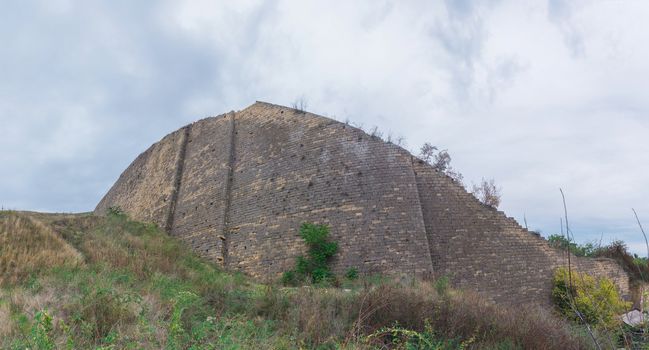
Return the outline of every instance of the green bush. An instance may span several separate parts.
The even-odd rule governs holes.
[[[282,276],[282,284],[294,286],[298,284],[298,277],[295,271],[294,270],[290,270],[285,272],[284,272]]]
[[[106,212],[107,216],[110,217],[126,218],[126,213],[118,206],[112,206],[108,208]]]
[[[564,250],[568,250],[572,253],[577,256],[593,257],[597,255],[600,249],[600,248],[593,243],[589,242],[584,244],[578,244],[574,242],[569,241],[564,235],[553,234],[548,237],[548,241],[550,245],[556,248]]]
[[[46,350],[50,350],[55,348],[55,345],[53,341],[50,337],[53,330],[52,316],[47,313],[48,312],[43,310],[35,313],[35,322],[32,328],[31,333],[32,342],[35,349]]]
[[[378,330],[366,337],[370,343],[385,343],[387,339],[396,349],[409,349],[451,350],[471,348],[475,340],[473,337],[463,341],[456,339],[448,339],[438,336],[428,320],[424,320],[424,330],[418,331],[402,327],[397,324],[391,327],[385,327]]]
[[[72,318],[71,325],[80,329],[85,338],[96,343],[102,341],[107,338],[111,338],[111,334],[119,325],[133,324],[137,322],[137,316],[133,310],[137,308],[141,301],[141,297],[134,293],[125,293],[111,287],[101,286],[93,286],[84,291],[81,287],[83,296],[73,305],[73,310],[70,310]]]
[[[354,280],[358,279],[358,271],[356,268],[352,267],[348,269],[345,274],[345,277],[350,280]]]
[[[617,290],[613,281],[607,278],[603,277],[596,279],[588,274],[572,271],[572,276],[569,275],[568,269],[562,267],[555,270],[554,283],[554,287],[552,293],[552,297],[555,304],[562,313],[568,317],[580,323],[584,322],[591,325],[609,327],[616,327],[619,323],[618,315],[624,312],[630,307],[630,303],[622,300]],[[571,276],[572,283],[569,281]],[[582,316],[580,318],[577,312]]]
[[[449,288],[449,285],[450,281],[448,276],[444,275],[443,275],[436,280],[434,284],[435,289],[440,296],[446,296],[448,292]]]
[[[330,260],[338,251],[338,243],[329,240],[329,228],[325,225],[318,225],[310,223],[303,223],[300,228],[300,235],[308,247],[308,256],[297,256],[295,269],[285,272],[282,278],[283,283],[288,284],[295,285],[301,280],[310,280],[313,284],[330,280],[334,277],[328,264]]]

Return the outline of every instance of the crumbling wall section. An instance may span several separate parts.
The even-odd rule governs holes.
[[[623,298],[628,301],[635,301],[635,297],[632,286],[631,287],[629,276],[619,264],[615,260],[607,258],[599,258],[577,257],[571,256],[571,264],[575,264],[573,270],[583,273],[586,273],[596,277],[605,277],[609,278],[615,283]],[[567,267],[567,253],[564,252],[560,252],[561,258],[555,261],[554,266],[555,268],[560,266]]]

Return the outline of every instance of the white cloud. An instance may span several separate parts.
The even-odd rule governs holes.
[[[337,1],[322,3],[302,1],[167,1],[154,6],[128,2],[101,6],[80,1],[22,2],[0,13],[0,35],[6,54],[0,56],[3,78],[0,82],[0,148],[18,150],[1,154],[0,201],[16,206],[57,210],[89,210],[139,151],[169,132],[192,120],[246,106],[258,99],[287,105],[300,96],[307,98],[310,110],[405,136],[412,150],[427,140],[450,150],[454,165],[471,181],[493,176],[504,188],[503,209],[520,219],[525,212],[530,226],[548,233],[557,231],[562,210],[558,187],[565,189],[577,239],[589,239],[600,232],[628,237],[634,250],[638,239],[628,213],[632,205],[649,219],[648,189],[643,180],[649,171],[648,116],[649,55],[648,4],[641,1],[524,2],[511,0],[474,2],[466,1],[427,2]],[[43,174],[51,174],[42,187],[28,185],[42,182]]]

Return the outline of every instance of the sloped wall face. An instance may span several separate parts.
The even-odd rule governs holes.
[[[427,245],[410,156],[398,147],[388,147],[381,141],[343,124],[328,119],[280,107],[254,106],[236,115],[236,158],[232,185],[228,265],[256,276],[273,278],[293,266],[297,255],[305,253],[305,246],[299,235],[299,226],[304,222],[327,224],[333,237],[339,244],[339,253],[333,264],[337,273],[353,266],[362,272],[391,272],[422,273],[431,271],[430,256]]]
[[[180,238],[193,248],[200,255],[223,264],[223,260],[226,201],[226,186],[228,182],[231,129],[232,125],[232,115],[223,115],[218,117],[201,120],[188,127],[188,133],[184,159],[179,184],[178,195],[173,212],[173,219],[170,225],[171,234]]]
[[[421,161],[413,162],[420,195],[425,225],[430,244],[433,267],[437,275],[447,275],[455,285],[477,291],[496,302],[518,304],[533,302],[548,302],[555,269],[561,266],[567,267],[567,255],[549,246],[545,240],[521,227],[517,222],[492,208],[484,205],[452,180],[436,171]],[[607,276],[616,281],[623,295],[629,296],[628,276],[616,263],[608,259],[577,258],[572,256],[572,265],[575,270],[589,273],[598,276]]]
[[[199,121],[168,135],[139,156],[127,169],[96,208],[96,214],[103,214],[109,206],[119,206],[136,219],[154,222],[186,242],[199,254],[233,270],[239,270],[262,279],[276,279],[280,273],[293,267],[297,256],[307,252],[298,232],[303,222],[327,224],[340,249],[333,262],[334,272],[341,273],[352,267],[363,273],[382,273],[449,276],[454,285],[475,290],[496,302],[514,304],[533,302],[549,304],[554,270],[568,263],[564,253],[549,247],[546,241],[524,229],[502,213],[483,205],[449,178],[437,172],[399,147],[386,143],[359,130],[323,117],[259,102],[245,110]],[[571,257],[576,270],[614,279],[624,295],[629,295],[628,275],[612,260]]]
[[[170,214],[172,199],[175,188],[176,169],[179,162],[181,148],[185,137],[183,130],[179,130],[166,136],[160,141],[138,156],[134,162],[123,172],[117,181],[95,209],[95,214],[104,215],[110,206],[117,206],[138,220],[155,223],[161,227],[165,227]]]

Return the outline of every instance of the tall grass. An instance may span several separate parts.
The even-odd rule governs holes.
[[[37,271],[52,266],[76,266],[83,263],[82,255],[71,246],[48,226],[27,216],[22,216],[12,213],[6,213],[0,220],[0,285],[14,284],[25,280],[32,271]]]
[[[242,275],[223,272],[153,226],[132,221],[118,213],[105,218],[87,217],[55,219],[17,214],[0,217],[0,227],[12,227],[3,233],[11,251],[30,253],[11,255],[23,262],[35,261],[16,270],[8,269],[10,277],[0,291],[0,348],[38,348],[40,344],[51,344],[58,349],[114,348],[119,349],[387,349],[427,348],[432,349],[486,348],[529,349],[587,349],[589,344],[579,330],[544,309],[530,308],[512,310],[486,302],[476,295],[448,289],[445,283],[417,282],[404,285],[385,279],[362,279],[348,283],[345,289],[311,286],[285,288],[278,285],[259,285]],[[38,235],[44,243],[25,243],[26,238]],[[43,250],[41,259],[29,258],[39,249]],[[51,318],[51,325],[44,323],[44,314]]]

